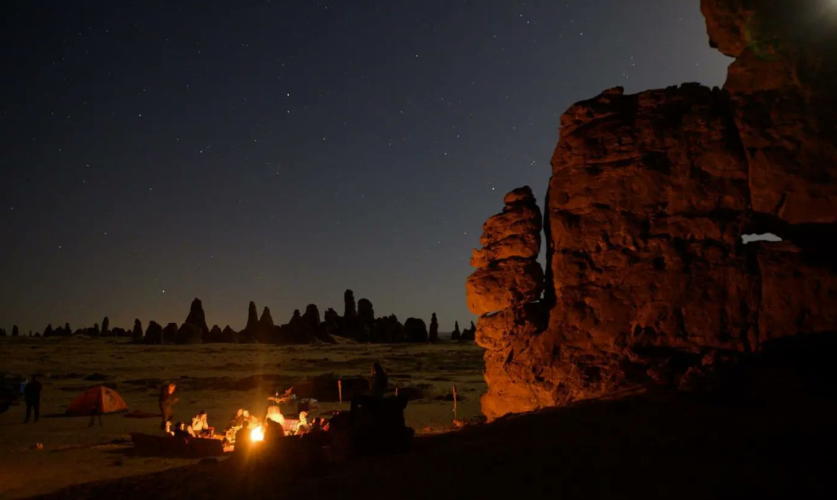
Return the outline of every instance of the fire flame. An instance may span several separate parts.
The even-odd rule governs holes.
[[[258,426],[251,430],[250,437],[251,441],[257,442],[259,441],[263,441],[264,439],[264,431],[262,426]]]

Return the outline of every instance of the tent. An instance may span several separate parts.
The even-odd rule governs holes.
[[[118,393],[104,386],[98,386],[86,390],[71,403],[66,410],[66,414],[71,415],[80,415],[87,416],[91,414],[95,408],[101,404],[102,413],[112,413],[127,410],[127,405]]]

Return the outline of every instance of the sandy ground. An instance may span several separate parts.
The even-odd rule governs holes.
[[[40,423],[22,425],[25,407],[22,403],[0,416],[0,500],[21,498],[53,491],[74,484],[125,477],[194,464],[195,460],[145,458],[130,455],[129,432],[156,432],[160,420],[127,418],[121,415],[105,415],[103,427],[87,428],[88,418],[59,416],[82,389],[103,383],[113,385],[132,410],[157,413],[157,384],[161,381],[177,381],[180,401],[175,407],[175,420],[185,420],[201,410],[207,410],[211,423],[223,427],[237,407],[246,407],[260,415],[266,406],[266,387],[254,388],[249,381],[255,375],[280,375],[279,385],[288,386],[301,379],[331,372],[343,376],[367,376],[371,363],[379,359],[389,374],[391,386],[420,388],[426,394],[422,399],[410,402],[405,413],[407,423],[421,433],[432,433],[451,427],[452,403],[442,400],[454,384],[464,400],[458,404],[459,419],[479,417],[479,395],[484,392],[482,350],[473,344],[395,345],[259,346],[255,345],[137,346],[99,340],[63,339],[0,340],[0,372],[22,375],[40,372],[43,386]],[[320,403],[321,412],[342,407],[339,403]],[[85,380],[93,375],[102,375],[105,381]],[[43,449],[35,449],[36,443],[43,443]]]
[[[703,400],[676,394],[646,394],[619,400],[590,402],[513,417],[451,433],[417,438],[414,451],[396,456],[351,460],[324,465],[312,475],[282,475],[281,464],[265,464],[263,471],[238,469],[235,459],[77,487],[46,496],[43,500],[90,500],[108,498],[127,500],[159,500],[251,498],[313,499],[318,498],[359,498],[373,500],[525,498],[596,499],[654,499],[835,498],[837,486],[833,479],[837,408],[834,400],[805,399],[783,392],[770,401],[722,402]]]

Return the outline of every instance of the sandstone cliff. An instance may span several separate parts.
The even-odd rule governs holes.
[[[466,283],[469,307],[478,315],[477,340],[486,350],[486,378],[490,389],[483,399],[483,411],[489,418],[606,394],[627,385],[657,382],[677,383],[687,371],[709,374],[716,361],[759,352],[767,341],[783,336],[837,331],[837,276],[831,255],[837,218],[837,31],[800,23],[825,5],[817,0],[702,0],[712,46],[735,58],[724,90],[691,84],[626,96],[620,87],[573,106],[563,115],[545,207],[544,226],[548,266],[544,278],[535,259],[540,245],[540,215],[528,188],[510,193],[503,213],[490,218],[484,228],[483,249],[473,252],[472,265],[478,268]],[[771,231],[785,238],[782,243],[742,245],[742,234]]]

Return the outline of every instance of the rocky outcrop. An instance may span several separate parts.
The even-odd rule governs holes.
[[[222,331],[220,336],[218,339],[218,343],[239,343],[239,339],[237,334],[228,324]]]
[[[505,197],[503,212],[492,217],[484,224],[481,240],[483,249],[474,251],[470,264],[478,269],[467,279],[466,294],[469,308],[474,314],[481,315],[508,308],[538,299],[543,291],[544,279],[542,269],[537,260],[540,246],[541,214],[530,188],[524,187],[513,191]]]
[[[206,321],[201,301],[195,297],[191,305],[190,311],[185,321],[178,330],[175,339],[175,343],[180,344],[199,344],[203,342],[204,337],[208,336],[209,330]]]
[[[815,2],[728,0],[702,0],[712,45],[734,58],[724,90],[690,84],[626,96],[620,87],[571,107],[561,118],[560,140],[554,154],[544,219],[548,268],[543,279],[536,269],[534,238],[521,233],[535,229],[533,209],[520,209],[527,195],[506,196],[506,209],[485,224],[481,250],[473,252],[472,265],[478,268],[466,285],[469,307],[478,316],[477,342],[486,349],[486,379],[490,387],[481,404],[488,418],[600,396],[632,384],[668,383],[692,391],[717,365],[760,352],[769,342],[782,337],[837,331],[837,276],[831,256],[837,247],[837,31],[795,21],[816,18]],[[772,232],[786,239],[781,243],[742,244],[742,234]]]
[[[357,315],[356,305],[354,295],[352,290],[347,289],[344,293],[344,318],[351,318]]]
[[[154,321],[150,321],[146,330],[145,334],[143,338],[143,343],[151,345],[159,344],[163,344],[163,328],[158,323]]]
[[[166,327],[163,330],[163,344],[171,344],[175,343],[178,331],[178,327],[176,323],[168,323]]]
[[[371,333],[374,328],[375,322],[374,310],[372,302],[366,298],[362,298],[357,302],[358,322],[358,330],[356,338],[360,341],[370,341]]]
[[[101,335],[103,336],[107,336],[110,334],[109,319],[106,315],[102,321],[101,331]],[[141,331],[140,333],[140,339],[142,336]]]
[[[476,341],[476,334],[477,328],[472,321],[470,327],[463,330],[460,341]],[[519,305],[514,306],[519,308]]]
[[[801,2],[789,0],[762,1],[740,0],[703,0],[701,6],[706,19],[711,45],[736,60],[730,66],[725,88],[732,100],[731,109],[747,160],[751,203],[754,211],[772,215],[792,224],[837,222],[837,172],[833,167],[837,162],[837,94],[834,87],[837,80],[837,38],[832,7],[816,1]]]
[[[406,336],[406,342],[423,343],[428,341],[428,333],[426,324],[423,319],[415,318],[408,318],[404,324],[404,332]]]
[[[455,328],[451,335],[451,340],[456,341],[462,340],[461,339],[461,332],[458,323],[458,321],[455,321]]]
[[[135,320],[132,332],[132,338],[136,341],[141,341],[143,337],[143,331],[141,322],[139,319],[135,319]],[[101,333],[104,336],[108,330],[109,321],[107,317],[104,317]]]

